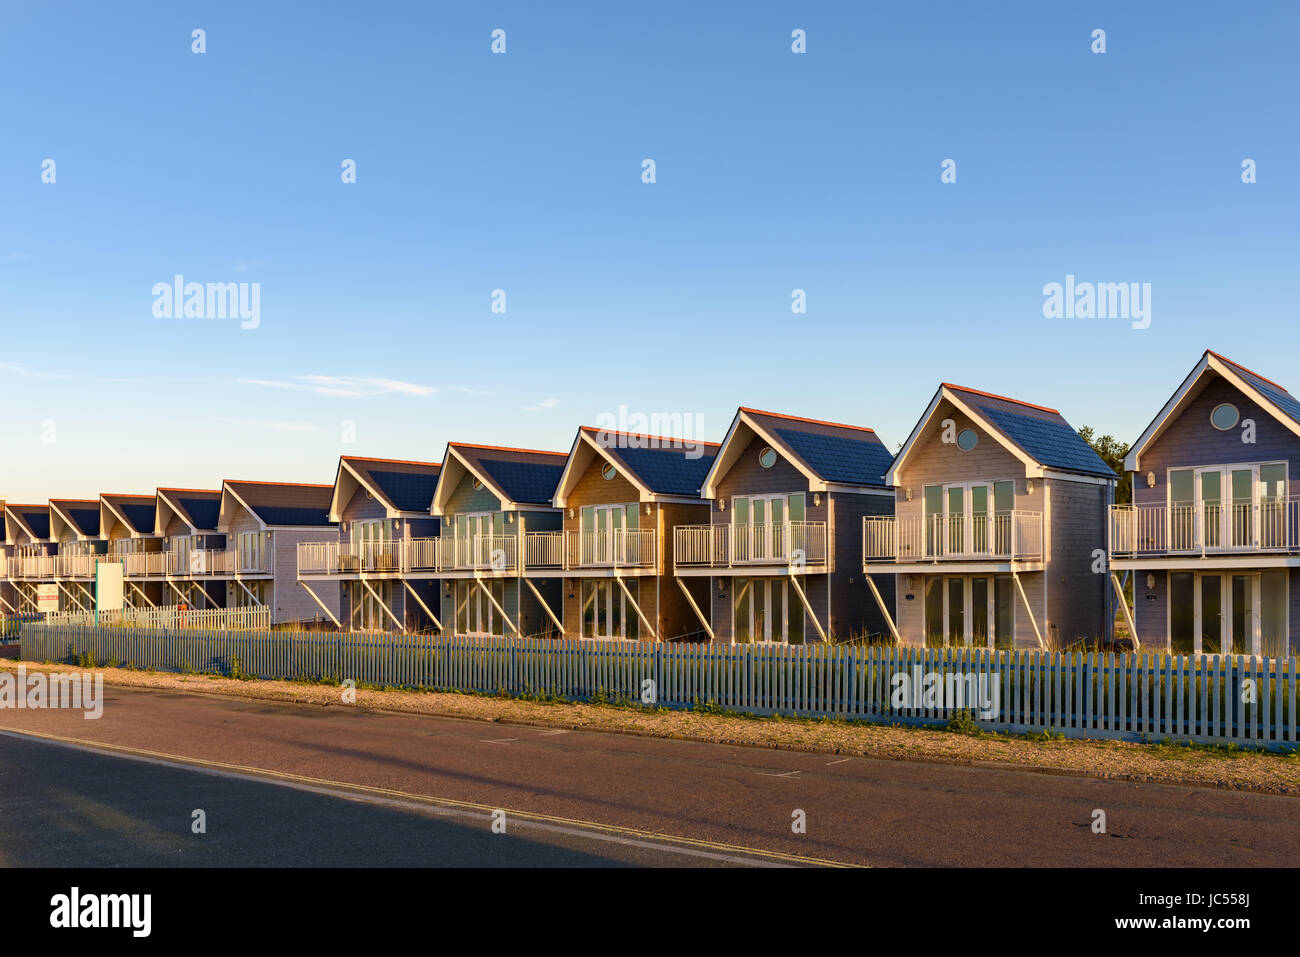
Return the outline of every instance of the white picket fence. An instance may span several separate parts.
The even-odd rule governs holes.
[[[513,695],[551,695],[573,700],[610,699],[676,708],[703,706],[762,715],[779,714],[913,724],[943,724],[967,710],[982,728],[1016,733],[1047,732],[1068,736],[1182,741],[1284,748],[1297,747],[1296,659],[885,647],[682,644],[349,633],[196,631],[25,624],[21,626],[21,655],[34,660],[72,660],[87,652],[100,664],[116,661],[142,668],[223,673],[233,671],[270,679],[351,679],[363,684]],[[911,700],[899,699],[905,690],[923,692]],[[925,696],[926,686],[940,688],[936,699]]]
[[[174,630],[205,630],[222,629],[238,631],[255,630],[266,630],[270,628],[270,608],[266,606],[213,609],[194,609],[171,605],[98,612],[98,620],[93,612],[71,611],[46,613],[42,624],[46,626],[92,626],[96,624],[106,627],[132,627]]]

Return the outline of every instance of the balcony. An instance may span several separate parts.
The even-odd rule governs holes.
[[[55,555],[45,554],[41,555],[11,556],[8,563],[9,572],[11,579],[22,580],[54,579],[57,564]]]
[[[1111,507],[1109,527],[1111,554],[1117,557],[1234,555],[1300,552],[1300,497],[1233,502],[1226,504],[1148,505],[1116,505]]]
[[[517,568],[518,536],[484,536],[449,536],[401,540],[396,542],[357,546],[347,542],[300,543],[298,547],[298,570],[300,575],[336,576],[349,574],[484,572],[514,572]]]
[[[397,573],[400,569],[401,543],[371,543],[355,545],[349,542],[309,542],[298,544],[298,570],[300,575],[339,575],[369,573]]]
[[[1043,558],[1043,529],[1042,512],[1015,511],[977,515],[910,517],[868,517],[863,520],[863,562],[896,563],[961,561],[1037,561]]]
[[[59,553],[55,558],[55,569],[56,577],[66,579],[93,579],[96,574],[95,570],[96,562],[108,558],[102,554],[67,554]]]
[[[653,569],[656,564],[656,538],[654,529],[615,529],[600,531],[581,531],[577,530],[534,532],[525,534],[525,568],[536,570],[552,569],[566,571],[614,569]]]
[[[760,524],[678,526],[674,530],[674,566],[682,568],[751,568],[755,566],[777,566],[823,570],[827,568],[828,548],[827,524],[822,522],[787,522]]]
[[[448,536],[439,539],[439,571],[479,571],[512,572],[517,569],[518,536],[479,535],[462,537]]]

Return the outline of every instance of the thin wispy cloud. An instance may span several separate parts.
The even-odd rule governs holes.
[[[245,378],[237,378],[238,383],[263,387],[295,391],[305,391],[320,395],[351,398],[361,398],[381,395],[396,394],[412,396],[430,396],[439,391],[431,386],[380,377],[340,376],[312,374],[296,376],[284,380]]]
[[[544,398],[532,406],[527,406],[521,407],[523,411],[530,412],[537,412],[551,409],[559,406],[559,400],[555,398]]]

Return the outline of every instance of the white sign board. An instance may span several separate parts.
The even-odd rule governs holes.
[[[121,610],[124,606],[124,565],[120,562],[97,561],[96,566],[96,611]]]
[[[58,585],[54,583],[43,583],[37,585],[37,608],[39,612],[44,613],[59,612],[59,594]]]

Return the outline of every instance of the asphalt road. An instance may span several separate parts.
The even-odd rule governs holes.
[[[107,687],[103,718],[89,721],[73,711],[0,711],[0,792],[0,864],[465,865],[687,865],[843,863],[869,865],[1290,866],[1300,851],[1300,799],[1210,789],[1140,784],[1006,770],[842,757],[365,711],[357,708],[285,705],[221,697]],[[206,814],[207,834],[191,834],[191,812],[200,807]],[[1107,812],[1107,834],[1094,834],[1090,826],[1094,808]],[[491,814],[505,811],[506,834],[492,834]],[[796,810],[806,818],[806,834],[792,832]]]

